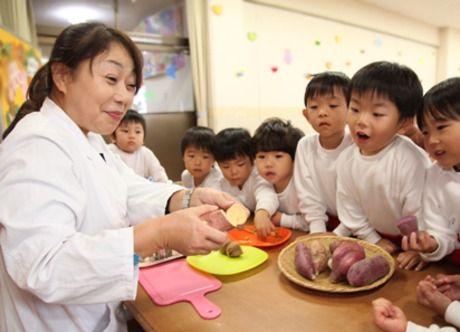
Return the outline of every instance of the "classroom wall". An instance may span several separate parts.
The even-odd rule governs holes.
[[[443,31],[433,26],[355,1],[347,0],[326,1],[306,0],[208,0],[209,7],[210,83],[210,126],[216,131],[233,126],[242,126],[252,131],[267,117],[278,116],[290,120],[308,134],[312,132],[302,115],[304,89],[312,74],[326,70],[340,70],[351,76],[357,69],[370,62],[380,60],[395,61],[410,66],[419,74],[425,90],[445,77],[457,75],[460,67],[459,32],[451,29]]]

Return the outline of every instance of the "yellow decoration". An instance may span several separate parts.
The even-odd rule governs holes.
[[[223,11],[223,7],[220,5],[213,5],[211,8],[212,12],[216,15],[219,16],[221,15]]]

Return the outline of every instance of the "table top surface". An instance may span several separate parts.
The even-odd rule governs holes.
[[[416,303],[416,284],[428,274],[435,275],[439,273],[458,274],[458,268],[446,263],[431,264],[428,268],[420,272],[402,270],[396,267],[395,273],[387,283],[372,290],[356,293],[327,293],[304,288],[289,281],[278,268],[277,259],[281,250],[298,236],[306,233],[294,232],[293,237],[286,243],[280,246],[271,248],[263,248],[269,255],[268,261],[251,270],[231,276],[216,276],[223,284],[219,290],[207,294],[205,297],[221,308],[222,312],[216,319],[206,320],[200,317],[190,303],[182,302],[165,306],[157,306],[139,285],[136,300],[124,303],[146,331],[201,331],[324,331],[362,331],[371,332],[380,330],[373,325],[371,301],[379,297],[386,297],[402,308],[409,320],[427,326],[433,323],[443,325],[447,325],[442,318],[429,309]]]

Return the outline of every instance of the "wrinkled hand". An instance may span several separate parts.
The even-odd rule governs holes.
[[[414,251],[404,251],[399,254],[396,259],[400,268],[402,269],[419,271],[426,267],[429,264],[423,260],[418,252]]]
[[[219,207],[225,210],[227,209],[236,202],[236,199],[230,195],[224,192],[211,188],[196,188],[193,193],[191,197],[190,206],[193,207],[198,206],[204,204],[214,205]]]
[[[268,236],[274,231],[275,231],[275,227],[271,221],[268,212],[264,210],[258,210],[255,212],[254,219],[254,224],[256,228],[258,237],[263,240],[264,239]]]
[[[398,249],[398,247],[392,242],[386,239],[383,239],[383,238],[376,243],[376,244],[382,248],[386,251],[391,254],[395,253]]]
[[[407,236],[403,236],[402,243],[401,243],[403,250],[409,250],[418,251],[424,253],[429,253],[433,252],[438,248],[438,244],[436,240],[428,233],[424,231],[420,231],[418,232],[414,232]]]
[[[426,279],[421,281],[420,281],[417,287],[417,302],[428,307],[432,309],[440,315],[444,316],[444,314],[448,306],[452,301],[451,299],[439,291],[436,286],[432,281]]]
[[[438,290],[452,300],[460,300],[460,275],[447,275],[439,274],[433,282],[436,286]]]
[[[382,331],[387,332],[405,332],[407,325],[407,320],[405,315],[401,309],[393,304],[388,300],[384,298],[378,298],[372,302],[373,308],[373,312],[374,322]]]

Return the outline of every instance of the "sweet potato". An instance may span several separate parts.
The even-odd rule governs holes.
[[[229,241],[224,244],[224,245],[220,250],[221,253],[227,256],[232,257],[238,257],[242,255],[243,253],[241,246],[236,242],[234,241]]]
[[[370,284],[379,279],[385,276],[390,270],[390,266],[387,260],[381,255],[376,255],[357,262],[351,266],[346,275],[348,283],[353,286],[359,287],[364,286]]]
[[[341,259],[334,264],[334,259],[333,262],[333,267],[330,274],[329,279],[331,283],[336,283],[341,281],[345,279],[350,268],[356,263],[364,259],[365,255],[364,249],[360,246],[362,250],[358,250],[354,249],[347,252],[341,257]]]
[[[217,229],[224,231],[228,230],[232,228],[232,226],[226,215],[226,213],[222,210],[216,210],[212,211],[202,215],[201,218],[209,223],[209,225]]]
[[[409,236],[412,232],[416,232],[418,231],[417,218],[414,216],[407,216],[402,218],[397,221],[397,226],[403,236]]]
[[[243,225],[247,220],[250,214],[250,212],[246,207],[239,203],[235,203],[227,209],[226,214],[226,216],[232,226],[236,227],[240,225]]]
[[[313,240],[309,245],[310,250],[314,267],[315,269],[315,274],[317,275],[321,273],[327,269],[328,265],[327,265],[330,254],[329,250],[319,241],[317,240]]]
[[[316,273],[313,262],[310,250],[306,245],[302,243],[297,243],[295,250],[295,266],[298,273],[304,277],[313,281],[316,277]]]
[[[364,249],[359,243],[352,241],[342,241],[333,252],[332,255],[332,268],[333,270],[337,267],[341,260],[348,252],[352,251],[356,251],[360,252],[364,257],[365,255]]]

